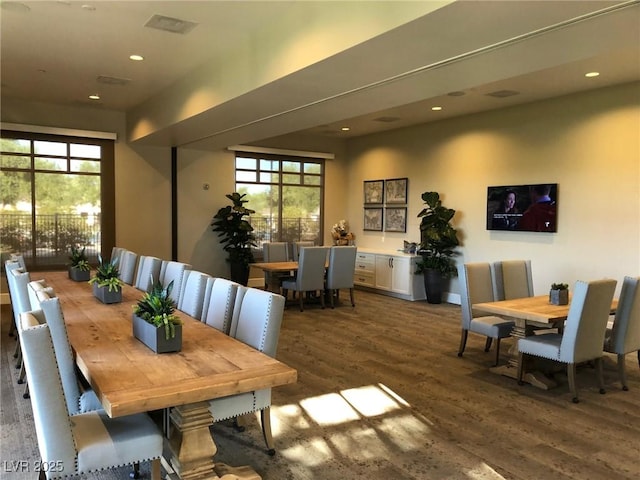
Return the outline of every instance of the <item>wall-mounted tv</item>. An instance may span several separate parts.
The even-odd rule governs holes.
[[[558,184],[533,184],[532,185],[498,186],[489,186],[487,193],[487,230],[502,230],[540,232],[557,232],[557,216]]]

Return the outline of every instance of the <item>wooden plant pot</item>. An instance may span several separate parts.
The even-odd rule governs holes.
[[[549,296],[549,302],[554,305],[567,305],[569,302],[569,293],[568,289],[560,290],[555,290],[551,289]]]
[[[70,279],[77,282],[89,281],[90,277],[90,270],[81,270],[76,267],[70,266],[68,269],[68,274]]]
[[[103,303],[107,304],[120,303],[122,302],[122,289],[120,288],[114,291],[109,291],[109,286],[101,287],[96,283],[93,283],[93,295],[97,298]]]
[[[162,353],[177,352],[181,350],[182,344],[182,325],[175,325],[175,337],[167,339],[164,327],[157,327],[147,322],[141,318],[133,314],[132,318],[133,332],[134,337],[143,343],[150,349],[156,353]]]

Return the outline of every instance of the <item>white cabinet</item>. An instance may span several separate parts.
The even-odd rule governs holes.
[[[400,253],[380,251],[365,249],[358,249],[354,275],[354,283],[359,286],[375,290],[377,292],[409,300],[422,300],[426,298],[422,276],[414,274],[419,256]]]

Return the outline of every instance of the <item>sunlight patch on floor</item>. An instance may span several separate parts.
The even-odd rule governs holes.
[[[369,417],[381,415],[389,412],[401,408],[397,401],[377,386],[373,385],[366,386],[342,391],[342,396],[362,415]]]
[[[345,400],[342,396],[336,393],[332,393],[306,399],[302,400],[300,404],[307,414],[320,426],[336,425],[346,422],[356,421],[361,418],[358,414]]]
[[[428,425],[412,414],[407,414],[403,415],[382,419],[377,429],[386,435],[389,441],[395,444],[400,451],[410,451],[424,448],[426,444],[430,444],[434,441],[430,438],[431,430]]]
[[[304,441],[292,447],[278,450],[278,454],[288,459],[287,460],[311,467],[322,465],[332,459],[334,455],[324,439],[320,438],[313,438],[307,441]]]
[[[481,463],[472,469],[465,472],[466,476],[471,479],[478,480],[504,480],[505,477],[501,475],[488,465],[485,463]]]

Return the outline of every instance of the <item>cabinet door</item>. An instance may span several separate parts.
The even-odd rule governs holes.
[[[375,263],[376,267],[375,274],[375,286],[380,289],[387,290],[392,290],[393,275],[392,277],[393,270],[392,267],[394,257],[386,255],[376,255],[376,259]]]
[[[395,292],[410,295],[412,287],[412,274],[410,266],[410,258],[402,257],[392,257],[392,290]]]

